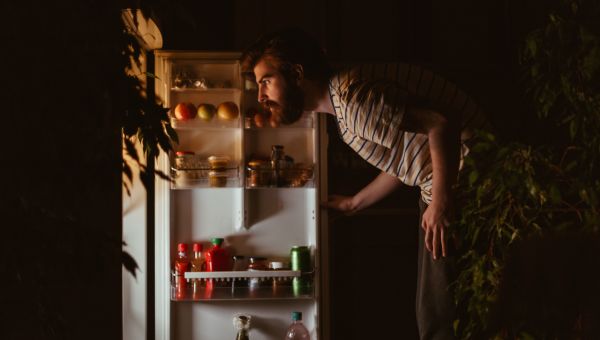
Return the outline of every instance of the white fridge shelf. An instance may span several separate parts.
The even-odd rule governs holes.
[[[251,278],[289,278],[300,277],[301,273],[300,271],[286,270],[266,270],[262,271],[231,271],[209,272],[185,272],[183,276],[187,279],[223,279],[228,280],[240,278],[242,279]]]

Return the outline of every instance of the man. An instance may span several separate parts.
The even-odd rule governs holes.
[[[262,37],[243,54],[242,63],[244,69],[253,72],[258,86],[258,101],[278,119],[289,124],[299,119],[304,110],[331,114],[336,117],[342,139],[367,161],[381,170],[380,174],[369,184],[353,196],[332,195],[326,205],[331,208],[346,212],[353,212],[370,206],[404,184],[421,187],[421,223],[419,253],[417,296],[417,320],[421,339],[454,339],[452,325],[455,307],[448,286],[454,278],[454,258],[450,256],[452,244],[445,242],[448,236],[447,227],[452,218],[453,206],[452,188],[456,182],[461,161],[468,151],[466,143],[473,135],[473,130],[487,126],[479,107],[464,93],[450,82],[420,67],[402,64],[365,65],[348,70],[334,73],[318,43],[302,30],[288,29]],[[423,245],[430,254],[424,252]]]

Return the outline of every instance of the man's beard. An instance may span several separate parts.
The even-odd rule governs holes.
[[[293,82],[288,81],[283,93],[282,103],[280,104],[271,101],[267,101],[265,104],[266,108],[273,114],[279,117],[282,123],[287,125],[298,121],[304,110],[304,95],[300,87]]]

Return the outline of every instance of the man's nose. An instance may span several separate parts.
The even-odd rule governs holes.
[[[258,91],[258,102],[261,103],[266,102],[268,98],[266,94],[265,94],[263,89],[262,86],[259,86]]]

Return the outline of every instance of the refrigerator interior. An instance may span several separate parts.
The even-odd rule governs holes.
[[[256,108],[256,88],[241,76],[237,53],[157,51],[156,55],[157,93],[171,109],[183,101],[196,105],[207,103],[217,106],[226,101],[234,102],[239,108],[239,118],[227,121],[215,115],[210,121],[200,119],[180,120],[170,110],[171,121],[180,139],[174,146],[174,150],[194,155],[194,169],[182,169],[175,153],[161,157],[158,161],[159,169],[174,176],[174,182],[157,181],[156,194],[156,276],[157,339],[234,339],[236,334],[232,319],[238,313],[251,315],[250,338],[254,340],[283,338],[290,323],[292,311],[302,311],[304,322],[314,339],[318,338],[320,323],[319,318],[318,241],[318,162],[317,121],[314,113],[305,113],[299,122],[290,126],[258,127],[246,112]],[[309,246],[311,257],[310,287],[297,288],[289,277],[271,284],[267,277],[258,290],[249,288],[247,281],[234,280],[226,277],[214,281],[189,279],[173,276],[173,263],[179,243],[201,243],[205,251],[210,248],[210,239],[216,237],[225,238],[224,245],[230,255],[259,256],[289,264],[292,246]],[[248,162],[259,159],[267,162],[273,145],[281,145],[293,169],[285,173],[293,179],[276,188],[272,182],[252,182]],[[207,160],[212,156],[227,157],[226,181],[216,185],[210,178],[211,168]],[[265,169],[261,175],[269,175],[271,170]]]

